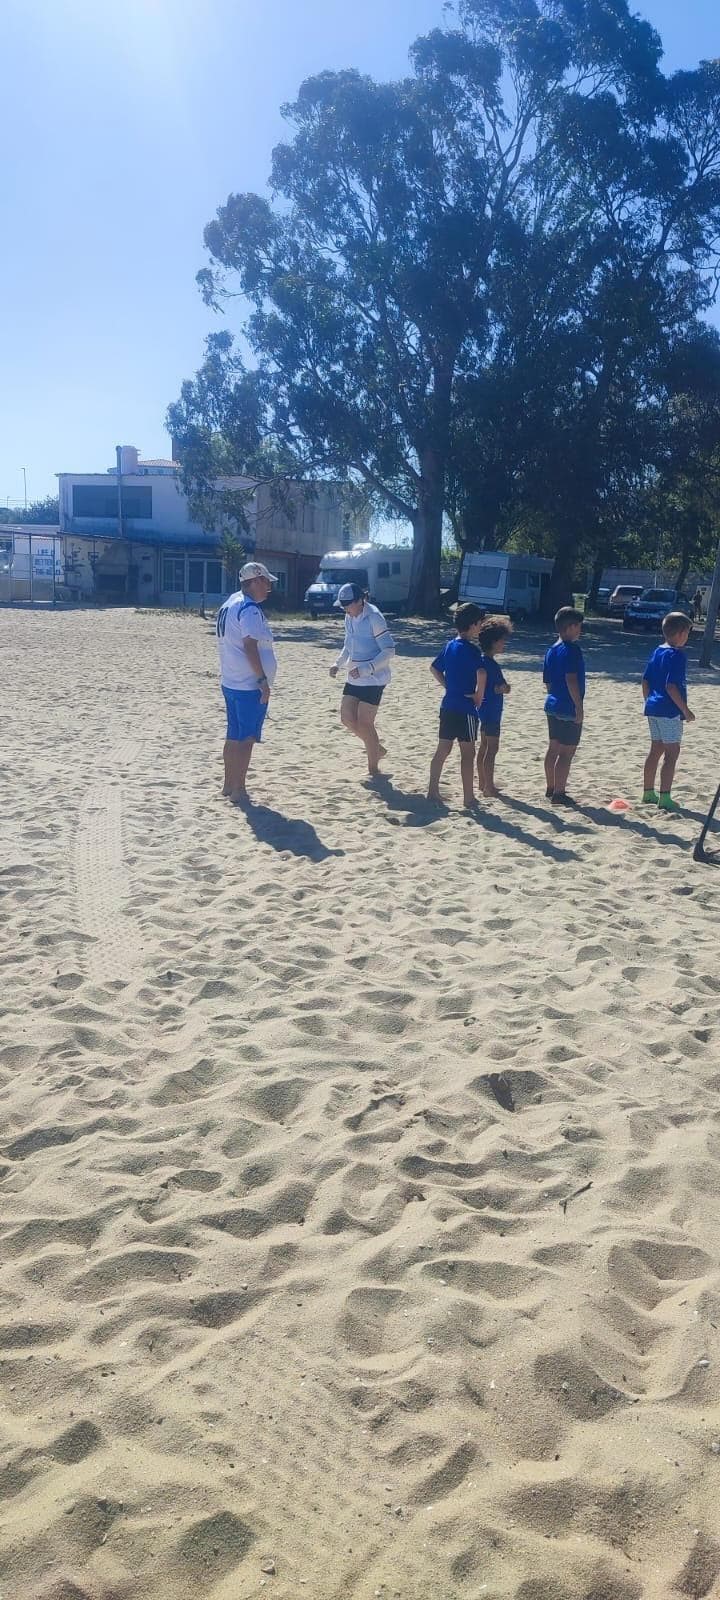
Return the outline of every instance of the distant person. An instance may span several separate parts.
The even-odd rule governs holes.
[[[511,687],[505,678],[497,659],[505,650],[512,633],[512,625],[506,616],[489,616],[484,619],[478,634],[478,645],[482,653],[480,673],[478,677],[478,691],[483,696],[479,709],[480,740],[477,763],[480,790],[486,796],[490,797],[500,793],[495,785],[495,762],[499,746],[504,699],[511,691]]]
[[[366,591],[357,583],[351,582],[340,586],[335,606],[345,612],[345,633],[343,649],[330,670],[330,677],[335,678],[342,667],[347,668],[341,706],[341,719],[344,726],[365,745],[369,776],[378,776],[380,760],[388,753],[379,740],[375,723],[384,690],[391,681],[391,664],[395,651],[395,644],[384,617],[378,608],[369,602]]]
[[[549,743],[545,758],[546,798],[556,805],[571,806],[575,803],[567,794],[566,787],[571,765],[582,735],[586,678],[583,654],[579,643],[584,619],[581,612],[566,606],[558,611],[554,620],[558,635],[557,641],[547,652],[544,660],[543,679],[547,694],[544,707],[548,721]]]
[[[702,608],[704,595],[702,589],[698,586],[693,597],[693,612],[694,620],[698,622],[702,620]]]
[[[455,613],[456,637],[446,643],[429,668],[444,692],[440,708],[438,745],[431,763],[428,793],[428,799],[441,802],[439,785],[442,771],[456,741],[459,748],[464,807],[469,809],[477,804],[474,789],[475,756],[481,705],[487,678],[477,641],[484,614],[476,604],[469,602],[458,606]]]
[[[240,589],[227,599],[217,613],[216,627],[221,683],[227,711],[227,734],[223,752],[225,779],[222,793],[238,806],[248,803],[246,780],[255,744],[260,741],[277,668],[272,634],[262,609],[276,579],[261,562],[249,562],[240,570]]]
[[[677,812],[681,809],[671,796],[672,784],[679,755],[684,723],[696,720],[687,703],[687,658],[685,653],[692,626],[691,619],[681,612],[673,612],[664,617],[662,628],[665,643],[654,651],[646,666],[642,683],[644,714],[648,717],[651,745],[644,769],[643,804],[657,804],[661,810]],[[661,758],[660,793],[655,790],[656,773]]]

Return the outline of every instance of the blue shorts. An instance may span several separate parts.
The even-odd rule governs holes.
[[[222,685],[222,691],[225,699],[227,712],[227,740],[241,742],[250,739],[259,742],[261,738],[263,725],[267,714],[268,705],[262,703],[259,690],[242,691]]]

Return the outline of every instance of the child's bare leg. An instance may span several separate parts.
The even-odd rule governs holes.
[[[680,750],[679,744],[663,745],[663,761],[660,773],[660,794],[666,794],[670,793]]]
[[[556,795],[565,793],[570,770],[577,748],[570,746],[559,746],[559,753],[556,758],[554,771],[553,792]]]
[[[645,793],[654,792],[658,765],[665,748],[661,741],[652,740],[650,748],[644,767],[643,785]]]
[[[478,774],[481,791],[488,796],[497,795],[499,792],[495,785],[494,776],[495,762],[499,746],[499,739],[482,733],[478,758]]]
[[[440,739],[431,763],[429,783],[427,795],[428,799],[439,801],[441,797],[439,790],[440,776],[452,748],[452,741]]]
[[[460,755],[461,775],[463,791],[463,802],[466,807],[471,806],[475,801],[474,786],[475,758],[475,744],[464,740],[460,744]]]
[[[550,740],[544,761],[544,765],[546,784],[546,791],[548,795],[552,794],[555,789],[555,770],[556,764],[561,747],[555,740]]]

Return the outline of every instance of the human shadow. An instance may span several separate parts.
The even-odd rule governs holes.
[[[656,828],[641,820],[633,818],[627,813],[613,813],[604,808],[576,802],[574,808],[575,813],[587,817],[598,826],[621,828],[635,833],[640,837],[663,844],[667,844],[690,850],[693,841],[677,834]],[[691,812],[684,815],[692,816]]]
[[[405,792],[397,788],[386,774],[378,774],[367,781],[367,788],[381,798],[390,811],[403,811],[408,818],[406,825],[418,827],[428,826],[448,814],[449,808],[441,802],[432,801],[420,793]]]
[[[556,832],[567,833],[579,833],[586,834],[591,831],[585,827],[572,826],[568,812],[563,812],[561,816],[557,811],[552,809],[550,801],[546,801],[546,806],[536,805],[502,791],[498,798],[508,807],[525,815],[534,817],[549,824]]]
[[[497,833],[524,845],[551,859],[563,863],[580,859],[576,851],[564,848],[550,841],[539,838],[517,825],[502,818],[495,813],[478,807],[477,811],[467,813],[483,831]]]
[[[290,818],[266,805],[249,803],[240,809],[255,837],[279,852],[287,851],[296,856],[317,862],[321,862],[331,857],[343,856],[345,852],[341,849],[331,849],[322,842],[313,826],[303,819]]]
[[[450,814],[450,809],[442,802],[435,802],[417,793],[409,793],[399,790],[386,775],[381,774],[371,780],[370,786],[391,810],[403,811],[406,815],[406,826],[427,826]],[[489,832],[500,833],[545,855],[562,862],[578,859],[575,852],[538,838],[486,809],[479,808],[463,814]],[[538,811],[538,815],[545,819],[545,813]],[[554,825],[557,819],[550,818]]]

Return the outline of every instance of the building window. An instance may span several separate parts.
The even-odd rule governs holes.
[[[400,561],[392,561],[392,571],[393,575],[400,574],[401,572],[401,565]]]
[[[192,594],[202,594],[204,591],[204,563],[202,559],[196,559],[190,558],[188,562],[188,591]]]
[[[118,519],[118,500],[117,481],[110,478],[107,485],[72,485],[73,518]],[[122,506],[123,516],[129,519],[152,520],[152,487],[122,486]]]
[[[206,560],[205,593],[213,595],[222,595],[224,586],[223,583],[223,577],[222,562],[218,560]]]
[[[165,592],[182,594],[185,590],[185,558],[163,556],[163,576],[162,587]]]
[[[390,574],[390,566],[389,562],[378,562],[377,575],[379,579],[388,578]]]

